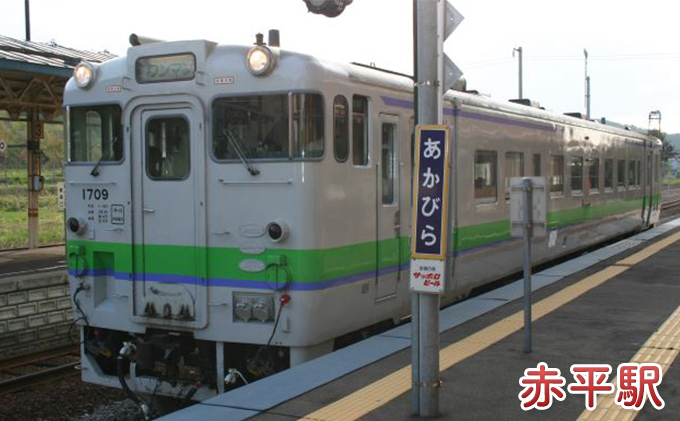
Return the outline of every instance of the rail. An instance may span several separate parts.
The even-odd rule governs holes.
[[[68,377],[75,375],[79,373],[77,369],[79,362],[73,362],[37,372],[24,375],[6,380],[0,382],[0,396],[19,391],[26,388]]]

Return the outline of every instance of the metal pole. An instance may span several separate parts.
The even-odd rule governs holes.
[[[31,41],[30,24],[30,9],[29,0],[25,0],[25,21],[26,29],[25,27],[26,37],[26,41]]]
[[[419,373],[420,361],[419,349],[417,342],[420,335],[420,307],[419,294],[411,293],[411,323],[412,345],[412,390],[411,394],[412,402],[412,414],[420,414],[420,371]],[[418,81],[418,0],[413,0],[413,51],[414,81]],[[418,99],[418,87],[416,83],[414,89],[415,124],[419,125]]]
[[[438,44],[444,42],[438,35],[438,29],[442,31],[444,0],[417,0],[416,5],[417,39],[416,44],[417,66],[416,94],[417,120],[419,125],[441,123],[441,109],[440,105],[442,94],[441,80],[443,57]],[[418,331],[413,344],[418,359],[417,370],[418,379],[413,382],[419,391],[418,405],[414,405],[413,411],[422,417],[433,417],[439,415],[439,305],[440,295],[417,293],[418,308],[412,308],[413,314],[417,315]]]
[[[584,49],[585,65],[585,91],[586,113],[586,119],[590,121],[590,79],[588,75],[588,53],[586,49]]]
[[[513,57],[516,50],[518,52],[519,70],[519,99],[523,99],[523,58],[522,53],[523,55],[523,51],[522,47],[518,47],[513,49]]]
[[[529,354],[532,350],[532,331],[531,322],[532,318],[531,311],[531,306],[532,302],[531,295],[531,247],[532,215],[532,181],[528,178],[522,179],[523,205],[523,211],[522,215],[523,229],[523,253],[524,289],[524,352]]]

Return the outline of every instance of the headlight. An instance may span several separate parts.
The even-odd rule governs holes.
[[[83,61],[77,65],[74,69],[73,75],[77,86],[84,89],[89,87],[95,79],[96,72],[96,68],[91,64],[87,62]]]
[[[249,71],[256,76],[264,76],[271,72],[275,65],[275,57],[271,50],[264,46],[255,46],[248,52],[246,60]]]

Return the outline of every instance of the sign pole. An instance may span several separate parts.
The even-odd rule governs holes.
[[[413,208],[411,273],[412,305],[412,395],[413,413],[423,417],[439,416],[439,318],[440,296],[444,291],[445,286],[451,284],[448,257],[448,237],[450,153],[451,128],[443,125],[443,95],[462,74],[452,61],[447,58],[443,51],[443,42],[464,18],[445,0],[415,0],[414,6],[415,38],[415,101],[417,129]]]
[[[528,353],[532,352],[532,306],[531,265],[531,248],[532,214],[532,183],[530,178],[522,178],[523,209],[522,215],[523,223],[523,253],[524,291],[524,352]]]

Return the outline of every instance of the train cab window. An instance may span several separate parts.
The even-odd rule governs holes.
[[[474,174],[474,196],[477,203],[495,203],[497,200],[497,153],[494,151],[475,151]]]
[[[324,151],[324,107],[321,95],[315,94],[311,94],[297,93],[293,95],[293,151],[292,156],[295,158],[322,158]]]
[[[617,189],[620,190],[625,190],[626,167],[625,163],[627,162],[624,160],[618,160],[617,165]]]
[[[581,195],[583,192],[583,157],[571,157],[570,165],[571,179],[571,191],[572,195]]]
[[[633,189],[635,185],[636,181],[636,173],[635,162],[634,160],[630,160],[629,162],[628,160],[628,183],[629,189]]]
[[[353,95],[352,118],[352,146],[353,164],[357,166],[364,166],[368,165],[369,161],[368,130],[368,98],[363,96]]]
[[[641,170],[642,172],[641,165],[641,161],[639,160],[637,161],[636,162],[636,185],[639,189],[642,185],[641,180],[642,175]]]
[[[287,94],[274,95],[218,98],[213,104],[213,153],[215,158],[219,160],[239,160],[239,149],[247,159],[277,159],[289,158],[289,98]]]
[[[590,158],[589,171],[590,193],[595,194],[599,192],[600,184],[600,158]]]
[[[505,198],[508,202],[510,198],[510,179],[513,177],[524,177],[524,158],[523,153],[519,152],[506,152],[505,157]]]
[[[347,160],[349,153],[349,108],[347,99],[341,95],[335,96],[333,107],[333,126],[334,130],[333,135],[333,146],[335,159],[339,162],[344,162]]]
[[[283,94],[220,98],[213,103],[213,141],[212,148],[214,156],[217,160],[240,160],[239,153],[243,154],[246,159],[260,159],[319,158],[323,156],[324,146],[324,117],[323,98],[319,94],[293,93]],[[293,125],[290,134],[290,121]]]
[[[550,176],[550,192],[553,197],[563,195],[564,191],[564,157],[560,155],[551,155]]]
[[[190,138],[188,121],[182,117],[151,118],[147,123],[145,141],[145,154],[146,170],[149,177],[156,180],[183,180],[190,172]]]
[[[534,154],[533,157],[533,172],[534,176],[538,176],[537,177],[542,175],[541,168],[541,154]]]
[[[396,165],[395,142],[394,142],[396,126],[390,123],[383,123],[382,128],[381,163],[382,185],[382,205],[389,205],[394,204],[395,194]]]
[[[614,163],[613,159],[605,159],[604,164],[604,184],[605,192],[609,192],[613,191],[614,183]]]
[[[120,162],[123,158],[123,147],[121,121],[121,107],[117,105],[107,105],[103,106],[70,107],[69,120],[68,162]]]

